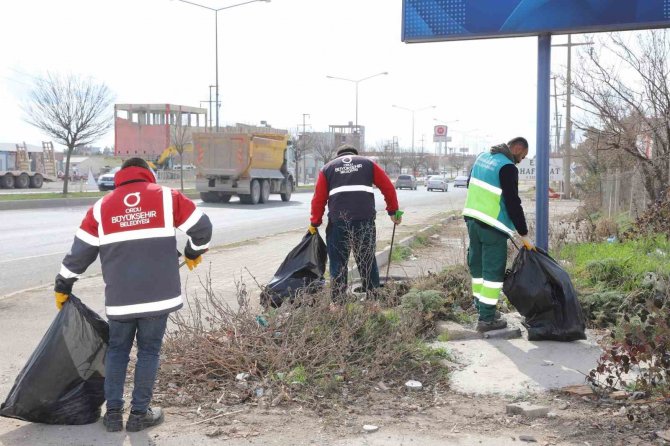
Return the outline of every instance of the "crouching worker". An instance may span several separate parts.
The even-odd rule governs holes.
[[[469,236],[468,263],[472,278],[472,288],[479,319],[477,330],[481,332],[505,328],[508,324],[496,311],[497,303],[502,290],[507,258],[507,239],[518,233],[526,249],[534,249],[534,245],[527,236],[528,231],[524,213],[518,193],[518,170],[516,166],[528,155],[528,144],[525,138],[518,137],[505,144],[494,146],[490,151],[479,156],[473,165],[468,185],[467,197],[463,214],[465,218]]]
[[[208,217],[195,207],[194,203],[178,191],[156,184],[156,178],[146,162],[139,157],[126,160],[121,169],[115,176],[115,190],[99,200],[88,211],[76,233],[70,252],[66,255],[55,281],[56,306],[60,309],[70,295],[74,283],[96,259],[100,255],[105,291],[106,314],[109,321],[109,344],[105,360],[105,395],[107,410],[102,420],[108,432],[123,430],[124,387],[130,351],[136,339],[138,348],[131,405],[126,427],[127,431],[136,432],[163,422],[163,414],[160,408],[150,408],[159,362],[159,355],[169,313],[180,309],[183,305],[176,242],[176,228],[186,233],[188,238],[185,250],[185,261],[190,270],[200,263],[211,239],[212,226]]]

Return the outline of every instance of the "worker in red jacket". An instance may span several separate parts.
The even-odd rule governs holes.
[[[106,314],[109,320],[109,340],[105,363],[105,396],[107,408],[103,421],[109,433],[123,429],[123,392],[130,351],[136,339],[138,348],[130,413],[126,425],[127,431],[137,431],[163,422],[163,413],[159,407],[149,408],[159,363],[159,356],[169,314],[183,307],[176,242],[176,228],[186,233],[185,261],[190,270],[197,266],[208,248],[212,232],[212,225],[208,217],[180,192],[157,184],[155,177],[144,159],[132,158],[125,161],[120,171],[115,176],[115,190],[97,201],[88,211],[75,235],[71,249],[64,259],[55,281],[56,304],[59,310],[68,299],[74,283],[96,259],[99,254],[105,286]]]
[[[394,224],[401,224],[401,217],[395,215],[399,208],[395,188],[385,171],[377,164],[368,158],[358,155],[358,151],[353,146],[343,145],[337,149],[337,157],[322,168],[318,176],[312,201],[309,230],[313,235],[321,223],[326,204],[329,208],[326,238],[330,269],[332,297],[334,302],[341,302],[346,292],[349,255],[352,249],[362,282],[363,288],[367,293],[379,287],[379,274],[375,254],[376,249],[375,204],[373,185],[377,186],[384,196],[386,203],[386,210]]]

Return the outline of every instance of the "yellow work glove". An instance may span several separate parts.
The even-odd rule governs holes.
[[[191,270],[192,270],[198,266],[202,261],[202,256],[199,256],[195,259],[190,259],[187,257],[185,257],[185,262],[190,271]]]
[[[536,249],[535,246],[528,236],[520,236],[520,238],[526,250],[534,250]]]
[[[311,235],[313,235],[317,233],[317,228],[311,224],[308,226],[308,230]]]
[[[69,295],[63,293],[55,292],[55,297],[57,309],[60,310],[62,309],[64,303],[69,299]]]

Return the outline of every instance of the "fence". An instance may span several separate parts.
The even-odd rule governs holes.
[[[617,169],[616,171],[606,173],[601,176],[599,181],[600,195],[600,202],[603,215],[605,215],[610,218],[626,212],[630,217],[636,218],[646,210],[649,200],[644,186],[642,180],[642,174],[639,170],[635,169],[623,172]]]

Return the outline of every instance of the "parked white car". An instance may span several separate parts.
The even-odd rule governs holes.
[[[468,177],[466,176],[457,176],[454,181],[454,187],[467,187],[468,185]]]
[[[427,191],[439,190],[443,192],[448,192],[448,181],[446,177],[441,175],[434,175],[427,178],[426,183]]]

